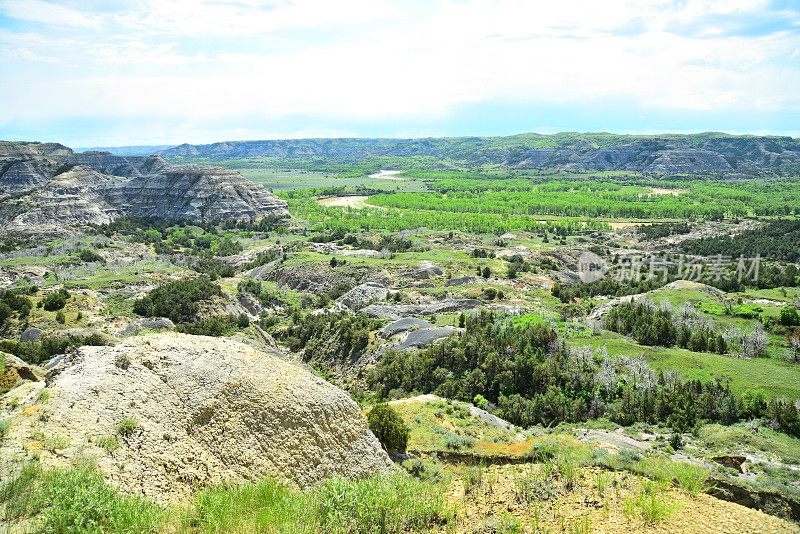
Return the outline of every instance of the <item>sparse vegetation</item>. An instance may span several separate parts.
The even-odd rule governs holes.
[[[671,503],[665,493],[663,484],[651,481],[644,481],[637,495],[630,497],[625,500],[625,512],[628,517],[641,519],[647,525],[652,526],[667,519],[678,510],[678,505]]]
[[[131,417],[126,417],[118,422],[115,428],[117,434],[124,437],[128,436],[134,432],[139,426],[138,422],[135,418]]]

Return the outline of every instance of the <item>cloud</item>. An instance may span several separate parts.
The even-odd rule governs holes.
[[[3,0],[0,4],[0,9],[6,16],[27,21],[49,25],[82,28],[99,28],[103,26],[105,17],[62,6],[54,3],[41,0]]]
[[[0,86],[0,135],[4,124],[63,119],[127,120],[148,117],[160,124],[230,124],[226,131],[233,132],[244,119],[262,122],[272,135],[281,133],[268,125],[279,122],[287,133],[314,130],[313,126],[292,126],[293,117],[317,117],[326,131],[351,130],[349,124],[402,124],[402,130],[431,129],[431,121],[451,122],[462,109],[491,101],[523,106],[593,106],[612,101],[650,113],[699,112],[737,114],[794,112],[800,110],[799,32],[788,21],[800,21],[800,11],[761,0],[706,1],[702,0],[589,2],[566,0],[548,4],[513,0],[479,0],[408,3],[358,0],[339,2],[158,2],[143,0],[112,10],[66,8],[71,26],[49,31],[50,18],[27,14],[32,24],[23,31],[0,28],[0,48],[5,58],[1,69],[7,82]],[[96,24],[88,30],[76,27],[84,19]],[[5,3],[0,4],[7,15],[16,12]],[[488,130],[494,131],[491,116],[485,117]]]

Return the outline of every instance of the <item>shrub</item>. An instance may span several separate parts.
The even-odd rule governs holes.
[[[144,297],[134,302],[133,311],[140,315],[150,317],[166,317],[177,323],[185,323],[192,322],[196,317],[199,307],[198,302],[207,301],[222,294],[221,286],[212,282],[206,277],[200,277],[196,279],[186,279],[166,283],[152,290]]]
[[[116,424],[116,431],[118,435],[125,436],[129,436],[139,426],[138,422],[135,418],[131,417],[126,417]]]
[[[79,253],[79,257],[81,261],[85,263],[98,262],[104,262],[104,258],[92,250],[86,249],[82,249]]]
[[[390,406],[386,403],[379,403],[372,408],[367,417],[368,425],[370,429],[376,436],[384,448],[388,452],[405,452],[409,436],[410,430],[398,413]]]
[[[445,435],[445,446],[447,449],[458,450],[464,448],[468,449],[474,447],[476,441],[474,438],[467,436],[462,436],[448,431]]]
[[[483,478],[484,465],[480,464],[478,465],[474,465],[466,466],[462,474],[462,481],[464,489],[464,493],[468,494],[481,485]]]
[[[61,324],[65,324],[66,320],[65,313],[64,315],[63,311],[59,310],[56,314],[55,318],[57,322]]]
[[[10,421],[7,419],[4,419],[0,420],[0,439],[2,439],[7,435],[10,428]]]
[[[318,518],[319,532],[346,533],[364,533],[381,532],[386,534],[412,532],[429,532],[435,527],[447,522],[451,516],[444,503],[443,497],[429,485],[418,481],[405,474],[399,474],[388,476],[380,476],[357,482],[335,479],[328,481],[316,493],[316,514]]]
[[[93,440],[97,445],[105,450],[110,453],[118,449],[120,445],[120,441],[117,435],[110,435],[106,436],[99,436]]]
[[[47,311],[56,311],[62,309],[66,304],[71,294],[65,289],[62,288],[57,291],[47,294],[41,301],[42,307]]]
[[[2,327],[7,319],[12,315],[12,311],[10,307],[4,302],[0,300],[0,327]]]
[[[56,355],[65,353],[75,347],[87,345],[94,346],[108,345],[105,337],[97,332],[86,337],[75,335],[62,336],[54,335],[44,336],[38,341],[17,342],[13,340],[0,340],[0,349],[11,353],[28,363],[38,364]]]
[[[784,326],[800,326],[800,314],[795,307],[787,306],[782,309],[780,313],[780,323]]]
[[[239,323],[237,318],[232,315],[225,315],[223,316],[212,316],[193,323],[186,323],[177,325],[177,330],[180,332],[195,335],[215,336],[216,337],[223,336],[233,332]]]
[[[711,473],[705,468],[682,462],[674,462],[671,469],[672,481],[675,486],[687,492],[693,496],[708,492],[713,486],[707,482]]]
[[[42,445],[44,449],[54,453],[57,451],[64,449],[68,447],[70,443],[69,439],[67,437],[55,435],[56,436],[49,436],[44,439]]]

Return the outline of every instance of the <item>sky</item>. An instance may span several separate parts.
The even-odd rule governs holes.
[[[409,137],[512,134],[525,132],[592,131],[643,133],[716,131],[800,136],[800,0],[447,0],[279,0],[264,2],[249,0],[86,0],[80,1],[0,0],[0,139],[56,141],[75,147],[204,143],[227,140],[317,137]]]

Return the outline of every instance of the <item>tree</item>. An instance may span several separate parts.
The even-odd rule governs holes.
[[[4,302],[0,301],[0,327],[1,327],[12,313],[10,306]]]
[[[791,306],[787,306],[782,309],[780,313],[780,323],[784,326],[800,326],[800,314],[796,308]]]
[[[368,426],[378,439],[387,452],[398,452],[402,453],[406,451],[410,430],[398,413],[390,406],[386,403],[379,403],[372,408],[367,417]]]
[[[800,363],[800,327],[796,327],[794,331],[787,336],[788,337],[789,345],[793,353],[793,361],[796,363]]]
[[[69,292],[65,289],[62,288],[57,291],[47,294],[41,301],[42,307],[47,311],[56,311],[62,309],[66,304],[70,296]]]
[[[510,263],[508,267],[507,276],[510,279],[514,279],[517,277],[518,271],[518,264],[516,263]]]

